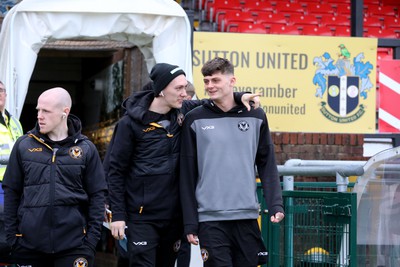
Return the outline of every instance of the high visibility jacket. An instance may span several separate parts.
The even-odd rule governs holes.
[[[23,135],[23,130],[21,125],[18,119],[17,119],[12,116],[6,111],[6,115],[8,118],[8,122],[6,122],[6,125],[0,123],[0,158],[7,159],[8,159],[11,152],[13,146],[15,142],[19,137]],[[2,182],[5,170],[6,169],[6,165],[0,165],[0,182]]]

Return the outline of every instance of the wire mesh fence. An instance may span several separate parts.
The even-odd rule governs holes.
[[[269,252],[269,266],[302,267],[354,267],[357,265],[356,260],[356,222],[357,213],[356,210],[356,195],[352,193],[322,192],[301,191],[283,191],[285,211],[286,215],[284,222],[278,225],[269,223],[269,217],[267,210],[263,210],[266,218],[261,218],[261,226],[264,238],[266,241]]]

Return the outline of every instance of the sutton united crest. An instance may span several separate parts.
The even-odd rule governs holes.
[[[369,75],[374,66],[369,62],[363,62],[364,58],[364,53],[360,53],[351,60],[351,54],[342,43],[339,47],[338,59],[335,61],[327,51],[320,57],[315,57],[313,62],[317,69],[313,78],[313,84],[317,85],[315,96],[326,100],[321,102],[321,113],[328,119],[334,122],[341,123],[348,123],[359,119],[365,112],[362,100],[367,99],[369,90],[374,87],[370,80]]]

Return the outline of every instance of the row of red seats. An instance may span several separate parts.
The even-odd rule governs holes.
[[[259,2],[267,2],[273,4],[271,5],[275,5],[281,2],[298,3],[304,3],[308,4],[309,3],[330,4],[346,4],[350,5],[351,4],[351,0],[256,0]],[[374,6],[383,5],[389,5],[398,6],[398,0],[364,0],[364,5],[376,5]],[[238,5],[249,4],[250,2],[254,2],[254,0],[228,0],[231,4],[232,5]],[[198,2],[199,10],[201,10],[205,8],[207,2],[210,2],[210,0],[199,0]]]
[[[320,17],[312,15],[293,14],[287,15],[279,13],[270,13],[261,11],[257,12],[249,12],[230,10],[222,10],[217,13],[216,18],[214,24],[214,30],[224,32],[222,31],[226,31],[228,25],[232,23],[239,23],[243,21],[256,23],[261,24],[284,24],[289,26],[292,25],[305,25],[326,26],[335,25],[346,26],[350,26],[350,16],[346,15],[334,16],[326,16]]]
[[[274,4],[269,1],[248,1],[241,4],[235,6],[235,7],[244,11],[249,10],[259,10],[272,11],[278,13],[283,12],[307,14],[350,14],[351,10],[351,6],[350,3],[338,2],[330,3],[308,2],[291,2],[285,1]],[[378,4],[373,4],[369,3],[364,5],[364,15],[369,15],[398,16],[399,14],[398,10],[396,6],[389,5],[389,6]],[[224,2],[222,2],[214,2],[217,6]]]
[[[350,4],[346,3],[328,3],[306,2],[296,2],[284,1],[280,2],[262,1],[261,0],[255,1],[231,0],[207,0],[203,14],[203,18],[213,22],[219,10],[228,10],[230,9],[240,11],[263,11],[267,12],[288,14],[299,13],[304,15],[313,14],[322,16],[326,14],[335,15],[350,15]],[[398,6],[375,4],[369,4],[364,4],[364,16],[375,17],[373,16],[383,17],[390,16],[399,17],[399,13]]]
[[[236,23],[229,24],[227,28],[227,32],[253,33],[274,34],[304,35],[331,36],[351,36],[350,27],[348,26],[338,26],[324,27],[320,27],[313,25],[301,25],[303,26],[296,25],[274,24],[261,24],[249,22],[242,22]],[[400,38],[400,30],[390,29],[366,28],[364,32],[364,37],[387,38]]]
[[[350,32],[348,27],[344,28],[340,27],[338,32],[331,30],[325,27],[319,27],[311,25],[298,26],[296,25],[274,24],[260,24],[249,22],[242,22],[240,23],[235,23],[229,24],[227,28],[227,32],[253,33],[276,34],[304,35],[310,35],[333,36],[337,35],[344,36],[350,36]]]
[[[303,25],[311,25],[323,27],[328,26],[350,26],[350,16],[346,15],[330,16],[325,16],[321,17],[313,15],[291,14],[287,15],[276,13],[269,13],[261,11],[257,12],[247,12],[231,10],[220,10],[216,16],[215,31],[226,31],[229,24],[236,23],[240,23],[241,21],[257,23],[258,24],[278,24],[302,26]],[[383,19],[378,17],[364,17],[364,27],[368,29],[371,28],[378,28],[383,30],[392,28],[398,30],[400,29],[400,22],[399,18],[393,17],[387,17]]]
[[[314,0],[302,0],[298,1],[282,0],[273,1],[215,0],[209,0],[204,6],[210,5],[211,17],[214,31],[276,33],[281,29],[280,33],[293,34],[308,34],[321,35],[344,36],[350,36],[350,3],[343,4],[343,0],[338,1],[322,0],[327,2],[318,2]],[[400,5],[389,5],[385,6],[378,0],[364,0],[365,6],[374,10],[385,13],[381,16],[376,15],[372,16],[373,12],[369,13],[364,16],[365,37],[399,38],[400,26],[398,15],[398,9]],[[278,6],[284,6],[288,7],[288,12],[281,12],[277,13],[274,9]],[[303,13],[306,6],[321,10],[311,13]],[[230,7],[215,9],[218,5],[227,5]],[[322,8],[330,5],[330,8]],[[339,9],[341,6],[343,10]]]

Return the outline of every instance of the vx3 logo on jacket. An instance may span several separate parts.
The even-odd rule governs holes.
[[[137,242],[133,241],[133,243],[132,241],[133,245],[138,246],[147,246],[147,241],[139,241]]]
[[[203,127],[202,125],[201,129],[204,130],[212,130],[216,128],[212,125],[208,125],[210,126],[205,126]]]
[[[152,126],[150,127],[149,127],[145,129],[143,129],[143,132],[147,132],[145,133],[152,131],[153,131],[157,128],[153,126]]]
[[[41,152],[44,150],[41,148],[32,148],[27,150],[30,152]]]

